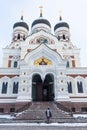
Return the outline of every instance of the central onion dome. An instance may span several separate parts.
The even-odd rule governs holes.
[[[41,30],[41,29],[46,31],[49,32],[51,31],[51,26],[50,22],[46,19],[43,18],[42,13],[42,8],[40,11],[40,17],[38,19],[34,20],[31,26],[32,33],[33,32],[35,32]]]
[[[31,27],[35,26],[37,24],[44,24],[48,25],[51,29],[51,26],[48,20],[42,18],[38,18],[40,19],[37,19],[33,22]]]

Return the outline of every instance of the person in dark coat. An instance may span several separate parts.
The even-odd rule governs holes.
[[[51,116],[52,118],[52,114],[50,108],[47,108],[46,112],[44,113],[46,113],[47,123],[51,122],[50,121]]]

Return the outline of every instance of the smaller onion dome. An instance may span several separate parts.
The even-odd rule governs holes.
[[[29,32],[29,28],[27,23],[23,21],[23,16],[21,16],[21,21],[14,24],[13,29],[17,27],[21,27],[26,28]]]
[[[69,27],[68,23],[62,21],[62,17],[60,16],[59,20],[61,21],[54,26],[54,31],[61,27],[67,27],[65,28],[69,29]]]
[[[46,19],[43,18],[42,13],[42,7],[40,7],[40,17],[38,19],[34,20],[31,26],[32,31],[38,30],[42,29],[46,31],[50,31],[51,30],[51,26],[50,22]]]
[[[26,39],[24,38],[28,36],[29,28],[27,23],[23,21],[23,14],[21,17],[21,21],[17,22],[13,25],[13,29],[12,40],[13,42],[17,41],[21,41]]]
[[[64,42],[69,42],[70,40],[70,32],[68,23],[62,21],[62,17],[60,15],[59,20],[61,21],[54,26],[54,31],[55,35],[58,39],[59,41]]]
[[[66,42],[64,41],[69,42],[70,40],[70,34],[69,27],[68,23],[62,21],[62,17],[60,15],[59,20],[61,21],[54,26],[54,31],[55,35],[58,39],[59,41],[63,41]]]

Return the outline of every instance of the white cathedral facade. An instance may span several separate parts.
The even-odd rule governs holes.
[[[40,17],[38,19],[34,20],[31,26],[31,30],[29,32],[29,27],[27,23],[23,21],[23,16],[22,16],[20,21],[15,23],[13,27],[12,42],[6,46],[3,50],[3,66],[0,70],[0,111],[1,113],[5,113],[14,112],[27,104],[33,102],[51,102],[55,101],[66,107],[72,111],[73,112],[87,112],[87,68],[84,68],[80,66],[80,49],[72,44],[70,37],[70,28],[68,24],[69,23],[64,22],[60,16],[59,22],[54,26],[54,35],[51,31],[51,26],[50,22],[46,19],[43,18],[42,13],[40,13]]]

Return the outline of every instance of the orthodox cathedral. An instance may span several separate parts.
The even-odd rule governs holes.
[[[63,106],[71,110],[72,112],[77,113],[87,112],[87,68],[82,68],[80,65],[80,49],[73,44],[70,38],[70,28],[68,23],[63,21],[61,16],[60,15],[59,20],[55,26],[54,24],[54,33],[51,32],[51,25],[49,21],[43,17],[42,10],[41,8],[40,17],[36,19],[32,22],[31,28],[30,30],[28,25],[24,20],[23,16],[22,15],[20,21],[15,23],[13,26],[12,40],[10,44],[4,48],[3,49],[3,66],[0,70],[0,113],[7,113],[14,112],[27,104],[31,103],[32,102],[57,102],[61,104]]]

